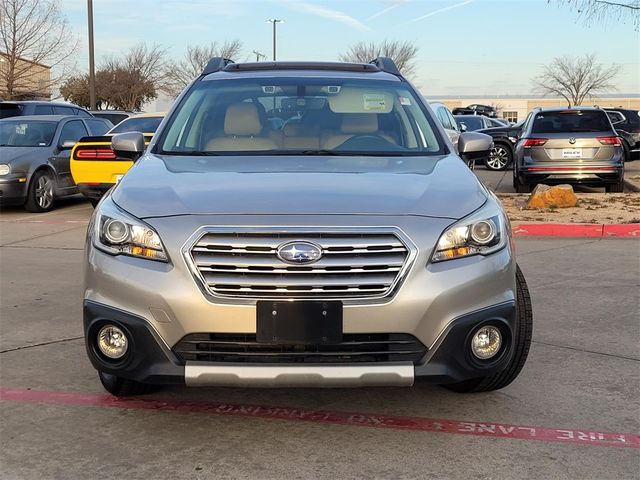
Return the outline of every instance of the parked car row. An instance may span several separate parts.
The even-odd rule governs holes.
[[[0,205],[24,205],[28,211],[43,212],[51,210],[56,199],[81,192],[95,204],[102,194],[118,181],[132,164],[130,159],[117,158],[111,149],[111,136],[117,133],[141,130],[149,140],[162,120],[163,114],[144,114],[128,118],[114,127],[109,120],[88,115],[76,114],[72,115],[21,115],[0,119]],[[35,101],[28,105],[32,112]]]

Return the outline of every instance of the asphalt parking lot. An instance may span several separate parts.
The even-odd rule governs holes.
[[[638,478],[640,459],[640,328],[639,324],[640,244],[636,239],[517,239],[517,257],[530,285],[535,315],[534,340],[528,362],[518,380],[500,392],[459,395],[436,386],[419,384],[410,389],[384,388],[354,390],[264,390],[168,388],[141,399],[116,401],[104,393],[84,352],[81,323],[81,269],[84,235],[92,207],[79,198],[70,198],[51,213],[36,215],[14,208],[0,214],[0,442],[0,477],[4,479],[243,478],[328,478],[625,479]]]

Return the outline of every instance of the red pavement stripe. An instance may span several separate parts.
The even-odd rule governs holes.
[[[513,228],[514,235],[519,237],[528,236],[545,236],[568,237],[621,237],[640,238],[640,224],[636,223],[632,224],[614,224],[610,225],[602,224],[562,224],[540,223],[538,224],[519,224]]]
[[[307,422],[315,423],[430,432],[552,442],[597,446],[640,449],[640,434],[605,432],[591,430],[561,429],[536,426],[527,426],[488,422],[476,422],[431,418],[398,416],[336,411],[311,410],[286,407],[221,403],[211,403],[143,398],[118,399],[109,395],[54,391],[41,391],[22,389],[9,389],[1,388],[0,393],[0,400],[39,404],[148,410],[168,412],[198,413],[207,415],[247,417]]]

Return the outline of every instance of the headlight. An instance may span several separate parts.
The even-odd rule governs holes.
[[[0,176],[3,176],[9,174],[11,171],[11,169],[9,165],[5,164],[0,164]]]
[[[96,248],[113,255],[120,254],[160,261],[167,262],[168,258],[159,236],[154,229],[140,220],[126,213],[117,207],[110,198],[106,198],[100,205],[94,221],[94,233],[93,237]]]
[[[490,211],[484,208],[480,211],[450,227],[441,235],[432,258],[432,262],[437,262],[475,255],[486,255],[502,249],[507,244],[507,221],[502,212],[494,206]]]

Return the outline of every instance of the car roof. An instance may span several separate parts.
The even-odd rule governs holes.
[[[83,107],[78,106],[74,104],[62,102],[45,101],[33,100],[11,100],[7,101],[3,101],[0,103],[9,104],[36,104],[56,106],[63,106],[85,110]]]
[[[603,111],[603,109],[599,107],[587,106],[575,106],[571,107],[539,107],[535,110],[538,112],[552,112],[573,111]]]
[[[37,120],[42,121],[55,121],[57,122],[64,119],[77,119],[84,118],[77,115],[25,115],[27,116],[22,116],[8,117],[0,120],[1,121],[33,121]]]
[[[137,114],[134,112],[122,110],[90,110],[89,112],[93,114],[99,113],[112,114],[127,114],[132,115]]]
[[[132,115],[127,119],[126,120],[130,119],[143,118],[148,118],[157,117],[162,118],[166,116],[167,112],[153,112],[149,113],[143,113]]]

